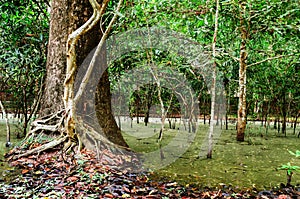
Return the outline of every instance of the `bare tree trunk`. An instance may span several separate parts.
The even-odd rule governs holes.
[[[286,96],[284,91],[282,96],[283,98],[282,108],[281,106],[282,110],[283,119],[282,122],[282,135],[283,133],[286,137],[286,129],[287,113],[286,100]]]
[[[215,60],[214,61],[212,75],[211,94],[211,119],[209,131],[208,142],[208,147],[207,158],[212,158],[213,140],[213,135],[215,123],[215,111],[216,93],[216,69],[217,65],[216,60]],[[219,0],[216,0],[216,4],[215,23],[215,28],[214,32],[212,48],[214,60],[215,59],[216,59],[216,46],[218,27],[218,20],[219,4]]]
[[[8,116],[6,113],[5,108],[1,100],[0,101],[0,107],[2,111],[3,117],[5,118],[6,126],[7,133],[6,136],[7,134],[6,139],[6,147],[9,147],[11,145],[10,140],[10,126]]]
[[[245,7],[244,3],[243,1],[240,5],[241,9],[240,16],[241,40],[242,38],[240,49],[240,56],[239,77],[239,96],[238,109],[237,116],[238,114],[237,127],[237,138],[236,136],[237,141],[244,141],[244,137],[246,126],[246,72],[247,66],[246,62],[247,58],[247,54],[246,45],[248,34],[246,29],[244,20],[243,16],[246,8]]]
[[[228,114],[230,114],[230,92],[229,81],[226,77],[226,81],[224,81],[224,85],[225,89],[228,88],[227,93],[226,91],[227,96],[227,100],[226,103],[227,103],[226,107],[225,122],[225,129],[228,130]]]
[[[295,118],[294,125],[293,134],[295,134],[296,133],[297,121],[300,114],[300,111],[299,111],[296,116]]]
[[[151,105],[152,107],[153,93],[155,92],[155,88],[154,85],[150,84],[148,86],[147,84],[148,88],[146,86],[147,96],[146,94],[146,99],[145,108],[146,108],[144,112],[144,120],[145,126],[147,126],[149,122],[150,113]]]
[[[158,91],[158,98],[160,103],[161,109],[161,127],[158,139],[158,141],[161,141],[163,136],[165,122],[166,116],[166,111],[164,107],[164,104],[161,93],[162,91],[162,87],[160,85],[160,80],[159,80],[157,75],[155,71],[154,73],[152,69],[151,72],[156,82]]]

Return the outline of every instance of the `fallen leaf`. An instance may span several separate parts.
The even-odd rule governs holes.
[[[68,177],[67,180],[69,182],[73,182],[78,180],[78,178],[74,176],[70,176],[72,177]]]
[[[23,169],[21,173],[24,174],[28,173],[30,171],[27,169]]]

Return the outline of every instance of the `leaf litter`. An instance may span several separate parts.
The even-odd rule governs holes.
[[[125,162],[138,165],[138,159],[134,157],[129,157],[121,154],[119,155],[114,154],[109,150],[102,151],[101,159],[97,159],[96,155],[93,151],[86,149],[82,150],[79,157],[71,155],[67,156],[62,154],[61,150],[57,149],[55,151],[47,152],[38,155],[34,155],[11,162],[11,166],[20,169],[20,175],[10,182],[0,182],[0,198],[6,199],[29,198],[58,198],[67,199],[71,198],[78,199],[85,198],[83,199],[101,198],[105,199],[114,198],[158,199],[177,198],[187,199],[190,198],[224,198],[228,199],[243,198],[276,198],[280,199],[295,198],[300,198],[300,193],[297,188],[289,187],[282,187],[278,189],[270,191],[261,191],[251,188],[244,190],[236,190],[229,186],[223,184],[216,188],[211,188],[207,187],[201,188],[190,184],[182,185],[176,182],[166,182],[156,181],[151,179],[151,173],[146,173],[138,170],[133,171],[131,167],[120,167]]]

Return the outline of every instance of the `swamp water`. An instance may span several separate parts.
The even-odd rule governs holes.
[[[248,125],[245,138],[245,142],[239,143],[235,141],[235,133],[234,126],[230,126],[230,130],[223,130],[222,134],[214,148],[213,154],[213,158],[208,160],[204,158],[197,158],[203,140],[208,129],[208,125],[201,124],[191,145],[183,155],[179,157],[171,164],[158,170],[153,171],[153,179],[163,181],[176,181],[183,185],[194,184],[201,187],[206,186],[212,187],[224,184],[243,189],[244,188],[256,187],[258,189],[267,189],[275,187],[282,183],[286,183],[286,172],[276,170],[283,164],[292,163],[290,164],[300,166],[300,158],[296,158],[289,154],[288,150],[295,151],[300,149],[299,144],[300,139],[292,133],[292,128],[288,128],[287,137],[277,133],[277,131],[272,129],[266,134],[264,128],[259,125]],[[132,131],[144,134],[143,123],[139,124],[133,124],[133,128],[128,129],[123,134],[127,142],[132,149],[138,152],[148,153],[158,149],[157,138],[158,132],[151,131],[151,136],[140,135],[134,138]],[[6,141],[6,131],[5,124],[0,122],[0,182],[9,182],[11,178],[20,173],[20,171],[12,169],[5,161],[3,156],[9,149],[5,147]],[[167,145],[174,138],[176,133],[182,133],[181,131],[168,129],[166,125],[166,130],[162,142],[163,145]],[[292,185],[300,184],[300,172],[294,172],[292,179]],[[13,146],[21,140],[16,140],[15,130],[11,124],[12,131],[11,138]],[[159,129],[159,125],[151,124],[155,129]]]
[[[269,129],[268,133],[265,133],[265,128],[249,122],[245,136],[245,142],[236,142],[236,131],[234,126],[232,125],[229,130],[222,130],[222,133],[214,147],[212,159],[206,159],[206,157],[198,158],[198,155],[205,136],[208,130],[208,125],[200,124],[194,140],[185,153],[179,157],[174,162],[163,168],[153,171],[153,179],[164,181],[176,181],[182,184],[194,184],[201,187],[216,187],[224,185],[230,185],[239,189],[246,189],[254,187],[261,190],[277,187],[282,183],[286,184],[286,171],[277,169],[290,161],[292,165],[300,166],[300,159],[291,155],[288,151],[293,151],[300,150],[299,144],[300,138],[293,134],[292,128],[287,127],[287,134],[286,138],[282,133],[278,134],[276,129]],[[159,150],[157,142],[158,133],[147,138],[134,137],[132,131],[138,131],[140,134],[144,124],[137,124],[135,123],[132,130],[128,129],[124,133],[125,140],[133,150],[143,153],[148,153],[152,151]],[[174,138],[176,133],[185,133],[180,131],[170,129],[166,126],[162,143],[163,145],[167,145]],[[294,172],[292,179],[292,185],[300,184],[300,172]],[[151,161],[165,161],[157,157],[157,160],[151,158]],[[153,128],[159,129],[159,125]]]
[[[19,171],[9,166],[4,157],[4,154],[8,152],[11,148],[8,148],[4,145],[6,145],[6,128],[5,123],[0,121],[0,182],[8,182],[17,175],[19,174]],[[14,147],[16,143],[18,143],[20,140],[16,138],[14,125],[11,125],[11,137],[12,147]]]

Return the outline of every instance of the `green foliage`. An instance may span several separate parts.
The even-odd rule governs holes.
[[[258,117],[264,112],[269,113],[275,116],[282,114],[281,110],[289,104],[294,105],[290,110],[290,114],[296,115],[299,108],[299,87],[300,83],[299,72],[299,59],[300,35],[299,24],[300,12],[298,1],[294,0],[290,1],[259,1],[253,0],[249,1],[245,1],[245,13],[241,16],[241,7],[239,1],[234,0],[220,2],[219,23],[219,29],[217,39],[217,57],[218,69],[223,72],[224,83],[229,103],[234,106],[238,85],[238,76],[240,45],[241,40],[240,35],[240,17],[245,18],[245,24],[248,36],[247,43],[247,49],[248,53],[247,64],[251,66],[247,68],[247,91],[248,115]],[[210,52],[214,25],[214,19],[215,5],[213,1],[176,1],[130,0],[125,2],[122,12],[123,16],[115,26],[114,33],[121,32],[142,27],[162,26],[184,34],[201,44]],[[201,93],[199,101],[202,102],[206,101],[207,96],[206,91],[196,78],[192,77],[191,83],[194,89],[197,93]],[[191,66],[180,64],[176,66],[181,71]],[[258,103],[258,112],[253,111]],[[231,111],[230,115],[237,110],[233,109],[227,109]],[[269,103],[274,106],[272,109],[268,108]],[[283,96],[288,96],[286,102]]]
[[[295,153],[289,150],[289,153],[293,155],[298,158],[299,156],[300,158],[300,151],[298,150],[295,151]]]
[[[289,161],[288,163],[283,165],[279,168],[277,169],[280,170],[286,170],[287,171],[287,175],[292,175],[293,171],[296,171],[300,169],[300,167],[298,166],[291,165],[291,164]]]
[[[6,1],[0,4],[1,15],[0,16],[0,43],[1,47],[0,52],[0,91],[10,98],[5,100],[13,101],[13,106],[8,107],[10,111],[16,111],[23,114],[32,112],[34,107],[32,107],[34,99],[37,99],[38,93],[42,84],[43,77],[45,73],[46,57],[46,50],[48,38],[48,17],[47,6],[44,2],[36,1],[14,1],[13,3],[10,1]],[[29,122],[30,118],[25,117],[25,123]],[[26,129],[27,125],[24,125],[24,132]]]
[[[295,165],[291,165],[291,162],[286,163],[288,164],[282,164],[280,168],[276,168],[279,170],[285,170],[287,173],[288,178],[287,179],[287,185],[290,184],[291,179],[293,174],[293,171],[298,171],[300,170],[300,166]],[[296,157],[299,157],[300,155],[300,151],[298,150],[295,151],[295,153],[289,150],[288,151],[289,153]]]

